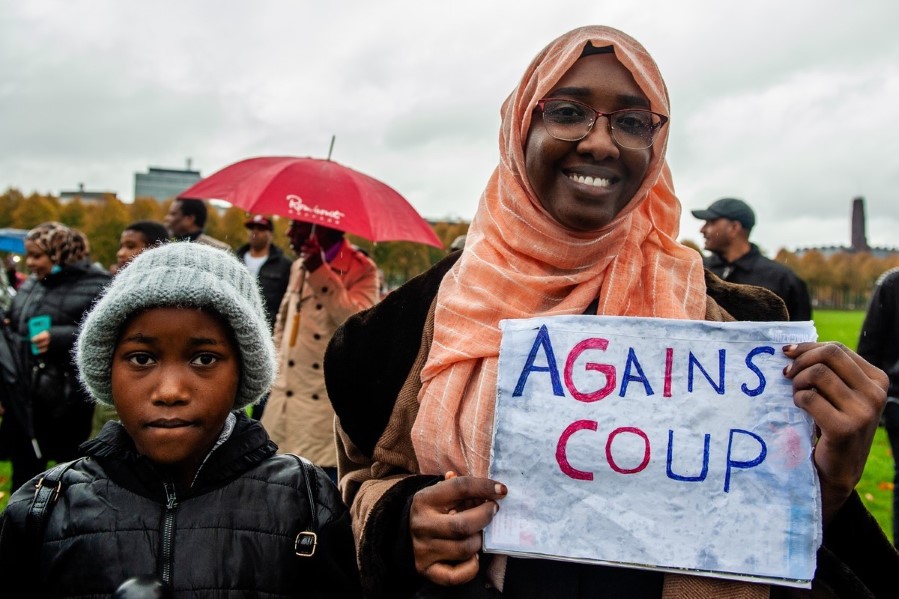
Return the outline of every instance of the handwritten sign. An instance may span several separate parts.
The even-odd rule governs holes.
[[[813,323],[722,323],[642,318],[568,316],[503,321],[490,477],[507,484],[509,492],[484,537],[486,552],[588,562],[773,583],[808,588],[814,573],[816,551],[821,542],[820,493],[811,456],[814,422],[793,403],[791,382],[781,374],[789,361],[781,351],[784,344],[816,340]]]

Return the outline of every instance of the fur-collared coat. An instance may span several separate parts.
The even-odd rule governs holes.
[[[387,297],[381,304],[348,320],[335,334],[325,357],[325,379],[337,415],[340,485],[344,499],[350,507],[364,587],[367,597],[408,597],[417,592],[422,596],[459,597],[490,596],[469,584],[454,590],[428,589],[414,571],[408,519],[410,500],[417,491],[438,481],[440,477],[420,474],[409,435],[418,409],[419,373],[427,357],[433,330],[433,302],[443,276],[459,256],[455,253]],[[825,530],[824,544],[818,554],[818,571],[811,591],[676,575],[658,576],[658,595],[665,598],[860,597],[893,597],[897,588],[889,578],[899,569],[899,556],[855,494]],[[707,321],[744,321],[787,320],[784,303],[772,293],[760,288],[730,284],[707,272]],[[575,576],[549,574],[557,562],[509,558],[506,570],[506,594],[516,597],[577,596],[577,578],[596,580],[597,566],[566,564]]]
[[[345,241],[337,257],[307,275],[298,260],[292,265],[291,276],[276,319],[274,341],[279,351],[279,374],[266,405],[261,422],[281,452],[299,454],[321,467],[335,467],[337,463],[334,429],[334,413],[326,392],[323,370],[323,361],[325,350],[335,331],[348,317],[375,304],[379,298],[379,276],[375,264],[357,248]],[[354,399],[360,406],[368,400],[362,395]],[[295,323],[296,335],[292,342]]]

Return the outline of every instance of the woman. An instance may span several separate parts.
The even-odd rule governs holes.
[[[14,298],[8,316],[11,328],[31,347],[29,368],[30,386],[29,397],[10,400],[31,404],[33,426],[37,447],[33,446],[24,423],[14,418],[4,418],[2,425],[4,438],[10,452],[13,472],[12,487],[18,488],[36,474],[46,469],[47,460],[65,461],[76,457],[78,445],[87,439],[90,434],[93,405],[78,383],[71,356],[81,318],[110,279],[108,274],[92,266],[86,255],[86,244],[74,231],[59,223],[47,222],[32,229],[25,238],[26,264],[31,273]],[[29,321],[36,316],[49,316],[49,328],[35,333],[29,330]]]
[[[501,160],[484,193],[461,256],[454,254],[365,314],[351,319],[335,337],[326,357],[327,386],[340,422],[341,486],[354,517],[364,584],[371,596],[402,596],[419,591],[428,596],[477,596],[487,587],[503,596],[765,597],[788,591],[767,586],[580,564],[481,555],[481,533],[507,490],[501,482],[487,479],[500,335],[500,319],[582,313],[715,320],[786,320],[783,303],[763,289],[731,285],[703,272],[699,254],[676,243],[680,210],[665,160],[669,108],[666,88],[653,60],[638,43],[621,32],[605,27],[586,27],[561,36],[539,54],[504,105],[500,147]],[[842,346],[808,343],[787,349],[795,403],[810,412],[821,431],[814,456],[822,486],[825,543],[815,586],[892,593],[880,578],[827,577],[870,567],[896,568],[899,560],[854,494],[884,401],[885,375]],[[845,550],[843,532],[869,533],[861,566],[857,549]]]

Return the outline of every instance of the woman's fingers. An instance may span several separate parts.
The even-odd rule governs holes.
[[[38,353],[42,353],[46,352],[49,348],[50,342],[50,335],[49,331],[42,331],[31,338],[30,342],[34,344],[37,349]]]
[[[420,573],[434,583],[444,586],[453,586],[463,584],[473,579],[477,574],[479,567],[479,554],[476,553],[464,561],[454,563],[440,562],[433,563]]]
[[[448,585],[461,584],[473,578],[478,568],[478,554],[481,549],[482,539],[481,531],[492,519],[498,509],[497,500],[506,495],[506,486],[488,479],[456,476],[448,472],[448,479],[420,491],[414,496],[410,510],[410,532],[417,571],[437,584]]]
[[[844,346],[837,343],[806,343],[786,347],[783,352],[794,360],[785,373],[788,377],[793,379],[794,390],[801,391],[811,390],[818,393],[801,394],[802,398],[811,401],[819,398],[824,399],[838,410],[864,409],[872,406],[871,402],[859,402],[852,392],[861,393],[864,398],[875,399],[889,382],[884,373]]]

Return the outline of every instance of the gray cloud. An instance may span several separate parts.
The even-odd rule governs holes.
[[[683,237],[698,239],[698,223],[688,211],[723,195],[737,195],[752,203],[760,216],[755,238],[767,249],[848,242],[849,203],[856,194],[867,197],[870,241],[894,246],[899,207],[893,196],[899,185],[899,136],[892,112],[899,85],[899,41],[892,30],[899,17],[899,5],[889,0],[823,1],[728,3],[651,1],[640,4],[569,0],[563,10],[545,2],[461,0],[450,4],[352,1],[321,6],[304,3],[157,2],[141,4],[96,0],[69,4],[39,0],[0,5],[0,132],[0,186],[56,193],[82,183],[131,198],[134,172],[153,166],[180,166],[188,156],[206,175],[240,159],[260,155],[326,155],[331,135],[337,135],[334,159],[395,186],[426,216],[470,218],[496,161],[500,105],[533,55],[552,38],[577,25],[598,21],[619,27],[642,41],[658,60],[673,99],[669,160],[684,208]]]

